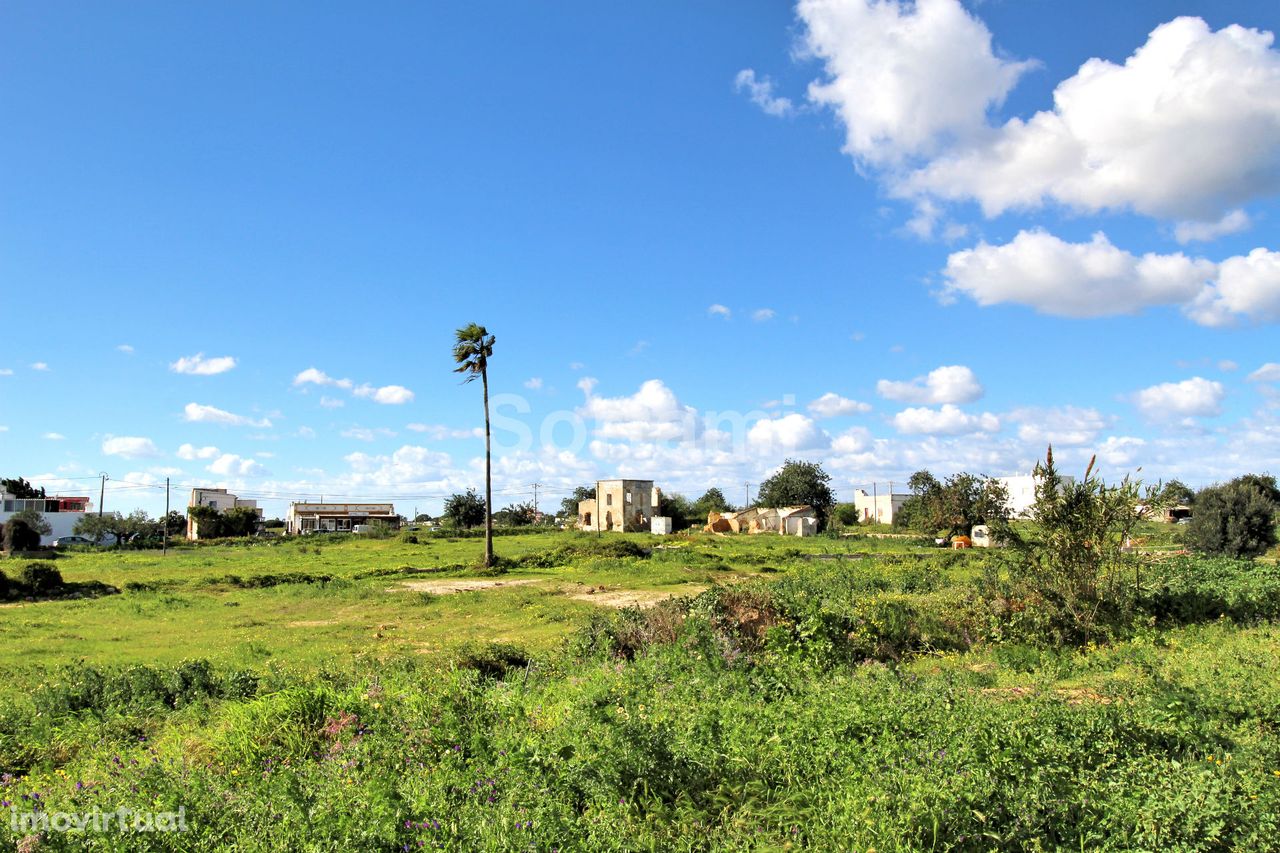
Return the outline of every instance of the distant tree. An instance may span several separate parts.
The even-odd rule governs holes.
[[[1245,485],[1254,487],[1259,491],[1280,511],[1280,487],[1277,487],[1277,482],[1275,477],[1271,475],[1245,474],[1233,481]]]
[[[117,513],[105,513],[101,515],[86,513],[76,521],[73,531],[76,535],[81,535],[99,544],[109,536],[115,539],[114,545],[119,546],[123,541],[133,530],[129,520]]]
[[[176,510],[172,510],[164,517],[164,526],[166,533],[170,536],[184,535],[187,528],[187,519],[182,513]],[[285,522],[280,521],[278,526],[283,527]]]
[[[732,508],[722,491],[717,487],[711,487],[699,498],[692,505],[694,514],[704,523],[711,512],[729,512]]]
[[[562,500],[560,513],[568,519],[576,520],[578,515],[578,504],[583,501],[595,499],[596,494],[595,487],[579,486],[567,497]]]
[[[0,491],[9,494],[18,499],[38,499],[47,497],[44,487],[37,489],[22,477],[18,478],[0,478]]]
[[[452,495],[444,501],[443,516],[456,528],[470,529],[485,523],[487,516],[485,502],[479,496],[474,488],[470,488],[465,493]]]
[[[829,484],[831,479],[818,463],[787,459],[779,470],[760,485],[756,502],[756,506],[775,507],[809,505],[817,511],[819,526],[825,526],[830,510],[835,504],[835,496]]]
[[[1177,479],[1173,479],[1162,485],[1158,492],[1157,503],[1162,506],[1192,505],[1195,498],[1195,492],[1189,487]]]
[[[23,521],[40,536],[49,536],[52,532],[52,527],[39,510],[28,508],[14,514],[11,519],[19,519]]]
[[[415,516],[414,521],[415,523],[419,523],[435,521],[433,517],[426,513],[420,513]]]
[[[1008,519],[1008,492],[1004,485],[993,479],[962,472],[940,482],[927,471],[919,471],[909,479],[908,484],[913,493],[895,515],[894,524],[898,527],[932,533],[942,533],[948,537],[960,534],[968,535],[976,524],[1000,524]]]
[[[253,507],[230,507],[221,513],[218,535],[224,537],[243,537],[255,535],[261,518]]]
[[[832,518],[836,524],[842,527],[851,527],[859,523],[859,518],[857,509],[854,503],[846,502],[835,504],[832,513]]]
[[[485,545],[483,564],[486,568],[492,567],[494,561],[492,527],[492,516],[493,508],[491,482],[491,442],[487,362],[492,356],[496,338],[488,333],[485,327],[473,323],[456,331],[453,355],[456,366],[453,371],[464,375],[464,382],[470,382],[478,378],[482,380],[485,429],[485,490],[484,507]]]
[[[691,503],[685,496],[677,493],[666,494],[659,490],[659,502],[655,515],[668,517],[672,519],[673,530],[684,530],[706,522],[706,513],[700,513],[695,504]]]
[[[528,526],[534,523],[536,515],[532,502],[525,502],[510,505],[495,513],[495,521],[500,524],[511,526]]]
[[[22,519],[15,517],[11,517],[8,522],[4,524],[3,539],[4,548],[10,552],[19,551],[28,551],[38,549],[40,545],[40,534],[34,530]]]
[[[1214,555],[1250,558],[1260,556],[1277,543],[1275,524],[1277,505],[1271,494],[1275,484],[1272,478],[1247,475],[1223,485],[1207,487],[1196,494],[1195,509],[1187,534],[1187,542],[1195,550]]]
[[[908,487],[914,495],[919,496],[927,495],[937,490],[941,485],[937,479],[927,470],[920,470],[911,475],[908,480]]]

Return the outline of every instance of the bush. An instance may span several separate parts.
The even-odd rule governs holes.
[[[1223,485],[1205,488],[1196,497],[1195,508],[1187,538],[1188,544],[1197,551],[1216,556],[1253,558],[1264,553],[1276,544],[1275,517],[1276,507],[1273,500],[1256,478],[1243,477]]]
[[[526,670],[531,664],[533,659],[526,651],[514,645],[497,642],[467,645],[460,651],[456,664],[457,668],[475,670],[484,678],[499,680],[504,679],[509,672]]]
[[[26,565],[22,572],[21,581],[31,595],[42,595],[47,594],[63,586],[64,582],[59,570],[49,563],[45,562],[31,562]]]
[[[5,549],[11,552],[37,550],[40,544],[40,534],[19,518],[12,518],[4,527],[4,543]]]

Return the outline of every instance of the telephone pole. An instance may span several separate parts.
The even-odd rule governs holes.
[[[746,497],[746,501],[744,505],[744,509],[749,508],[750,506],[750,489],[751,485],[748,481],[743,483],[745,489]]]
[[[162,556],[167,555],[167,544],[168,534],[167,530],[168,518],[170,511],[170,478],[166,477],[166,486],[165,484],[166,497],[165,514],[162,520]]]
[[[532,484],[533,492],[533,503],[535,524],[539,516],[538,509],[538,490],[542,484],[536,482]]]
[[[103,472],[100,472],[100,496],[98,516],[101,519],[103,515],[103,506],[105,494],[105,482],[108,478],[107,474]]]

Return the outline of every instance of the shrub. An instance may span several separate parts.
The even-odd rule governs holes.
[[[11,552],[20,551],[28,551],[38,549],[40,544],[40,534],[19,518],[11,518],[4,528],[4,543],[5,549]]]
[[[1196,497],[1195,510],[1187,536],[1188,543],[1196,550],[1216,556],[1253,558],[1264,553],[1276,544],[1275,518],[1276,508],[1275,502],[1256,478],[1242,477],[1227,484],[1205,488]]]
[[[495,642],[479,644],[471,644],[463,647],[456,661],[457,668],[475,670],[484,678],[499,680],[504,679],[511,670],[526,670],[532,664],[532,658],[526,651],[512,644]]]
[[[47,594],[63,586],[64,582],[59,570],[49,563],[45,562],[31,562],[24,567],[21,577],[22,582],[32,595],[42,595]]]

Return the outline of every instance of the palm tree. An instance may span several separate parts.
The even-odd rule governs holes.
[[[485,418],[485,544],[484,567],[491,568],[494,562],[492,530],[491,451],[489,401],[487,373],[487,361],[492,356],[495,339],[483,326],[473,323],[456,331],[453,356],[457,366],[453,371],[465,375],[464,383],[473,381],[478,377],[482,380]]]

